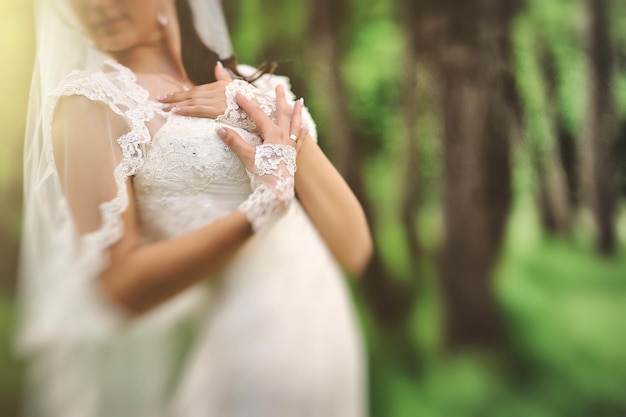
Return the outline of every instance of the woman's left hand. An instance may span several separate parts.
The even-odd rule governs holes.
[[[171,111],[184,116],[202,117],[214,119],[225,113],[227,107],[225,90],[227,85],[233,81],[219,61],[215,68],[215,76],[217,81],[199,86],[193,87],[186,91],[174,92],[158,98],[163,104],[163,110],[167,111]]]

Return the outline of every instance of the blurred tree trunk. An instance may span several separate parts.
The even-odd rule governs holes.
[[[540,55],[541,68],[546,87],[546,98],[552,133],[548,140],[553,144],[550,148],[547,155],[540,155],[534,151],[534,165],[539,188],[539,208],[543,229],[551,234],[570,235],[572,223],[572,213],[576,204],[577,190],[575,149],[574,138],[566,129],[558,107],[557,87],[558,83],[554,59],[546,48],[541,48]]]
[[[347,27],[350,8],[349,0],[308,0],[307,47],[307,65],[311,70],[311,85],[317,90],[310,93],[321,95],[324,102],[325,113],[323,117],[326,121],[329,139],[329,157],[349,184],[363,206],[372,230],[376,230],[376,219],[364,187],[362,173],[364,169],[365,152],[363,145],[367,140],[355,126],[353,118],[349,110],[345,84],[340,71],[341,62],[340,57],[345,56],[345,43],[340,29]],[[365,298],[374,316],[381,325],[388,328],[396,328],[404,323],[411,309],[413,297],[412,292],[394,282],[389,271],[380,255],[380,251],[375,249],[374,254],[361,282]]]
[[[617,128],[616,119],[615,100],[613,94],[613,63],[608,14],[608,0],[587,0],[587,6],[589,19],[588,34],[589,86],[590,90],[588,110],[584,132],[581,160],[582,166],[582,178],[585,197],[592,209],[598,233],[597,248],[601,254],[610,254],[614,252],[616,244],[614,225],[614,218],[616,202],[616,184],[614,174],[614,162],[612,152]]]
[[[565,126],[562,119],[559,118],[556,131],[558,148],[561,163],[563,167],[567,190],[567,197],[572,212],[578,208],[579,202],[579,179],[577,175],[578,169],[578,157],[575,137]]]
[[[618,197],[622,198],[626,197],[626,156],[626,121],[623,114],[620,114],[618,131],[615,142],[613,154],[618,156],[615,161],[616,163],[615,169],[617,180]],[[616,72],[620,77],[624,77],[626,73],[626,32],[622,32],[621,36],[617,36],[614,40],[615,45],[614,50]],[[612,2],[612,6],[611,15],[619,17],[626,17],[626,5],[623,3]]]
[[[419,280],[418,273],[418,264],[421,253],[419,238],[417,228],[417,217],[419,202],[419,174],[418,165],[419,161],[418,148],[417,122],[419,117],[417,72],[418,56],[419,52],[418,47],[415,21],[417,20],[418,12],[415,2],[409,1],[401,11],[403,15],[403,28],[407,45],[404,63],[404,78],[401,82],[403,91],[401,103],[405,129],[405,144],[403,148],[405,156],[405,181],[402,196],[401,216],[405,231],[406,239],[411,261],[411,275],[415,280]]]
[[[311,69],[312,80],[311,85],[322,90],[327,97],[325,101],[325,117],[331,137],[328,143],[328,153],[339,172],[352,184],[360,179],[359,171],[361,157],[353,152],[359,152],[359,147],[352,148],[352,134],[350,114],[346,104],[346,94],[345,87],[340,70],[340,57],[344,49],[341,30],[346,21],[347,1],[311,0],[308,7],[309,21],[307,27],[308,48],[307,53],[307,62]]]
[[[617,160],[616,168],[618,179],[618,191],[620,197],[626,197],[626,157],[622,157]],[[616,142],[614,148],[614,155],[626,155],[626,120],[622,120],[620,124],[619,131]]]
[[[572,217],[572,208],[566,185],[565,172],[560,155],[559,149],[551,149],[546,157],[545,163],[542,161],[534,161],[534,165],[538,186],[538,202],[541,222],[544,230],[550,234],[567,236],[571,233]]]
[[[563,171],[564,188],[566,188],[567,195],[566,197],[572,211],[578,206],[579,198],[579,183],[577,175],[578,169],[578,159],[576,145],[576,138],[567,127],[563,115],[558,106],[558,96],[557,87],[559,82],[557,74],[555,59],[551,52],[546,49],[543,49],[541,60],[543,72],[547,87],[548,101],[550,104],[557,146],[557,159]]]
[[[520,109],[510,63],[510,34],[512,17],[522,5],[520,0],[420,0],[423,20],[424,45],[429,48],[442,80],[441,90],[444,131],[444,197],[445,241],[440,260],[440,268],[446,315],[446,346],[451,349],[473,346],[493,346],[501,342],[502,332],[501,315],[493,293],[492,270],[498,256],[504,232],[511,199],[510,137]]]
[[[19,253],[19,234],[21,222],[22,200],[22,183],[21,178],[15,178],[0,187],[0,201],[4,202],[0,207],[0,290],[4,290],[7,293],[13,293],[16,284]],[[16,159],[21,155],[21,148],[19,152],[14,152]]]

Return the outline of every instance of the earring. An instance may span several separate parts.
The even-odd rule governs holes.
[[[159,11],[157,14],[157,20],[160,25],[164,27],[167,26],[168,22],[168,20],[167,16],[163,13]]]

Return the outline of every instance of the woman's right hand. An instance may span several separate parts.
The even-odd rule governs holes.
[[[251,176],[252,194],[239,207],[251,224],[253,230],[257,231],[272,223],[285,212],[295,195],[294,184],[297,151],[300,147],[299,138],[306,138],[307,130],[301,126],[301,120],[302,100],[298,100],[292,110],[286,100],[282,86],[276,88],[277,102],[277,120],[275,124],[262,110],[240,95],[237,96],[237,102],[241,107],[259,127],[263,140],[262,144],[255,147],[248,144],[233,130],[222,127],[217,132],[219,136],[241,159]]]
[[[298,152],[309,130],[302,125],[301,118],[303,103],[302,99],[297,100],[293,108],[287,103],[283,86],[278,85],[276,89],[276,123],[264,113],[262,109],[242,95],[237,93],[236,99],[237,103],[257,126],[264,144],[275,144],[295,147]],[[218,136],[238,155],[250,173],[254,173],[255,147],[248,144],[232,129],[222,126],[217,132]],[[296,141],[289,138],[292,134],[296,137]]]

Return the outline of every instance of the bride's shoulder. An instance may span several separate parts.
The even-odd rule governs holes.
[[[113,104],[118,104],[129,105],[135,103],[140,103],[149,99],[149,93],[138,85],[135,74],[129,69],[112,60],[106,60],[100,68],[93,70],[74,70],[67,75],[53,92],[52,96],[57,99],[64,96],[79,95],[93,101],[106,102]]]
[[[149,93],[137,85],[135,76],[129,69],[118,64],[113,61],[106,61],[100,69],[73,71],[68,74],[53,92],[47,97],[48,123],[52,126],[76,125],[77,120],[88,121],[87,125],[109,126],[115,132],[122,131],[130,125],[135,126],[142,126],[144,121],[152,118],[153,110],[149,105]]]

